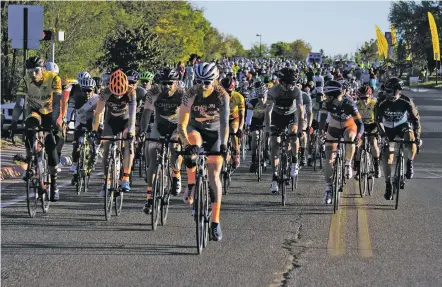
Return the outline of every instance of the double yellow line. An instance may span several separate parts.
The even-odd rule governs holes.
[[[344,188],[344,192],[341,194],[339,211],[332,215],[329,233],[327,252],[330,257],[337,257],[345,254],[345,235],[347,220],[347,214],[348,210],[346,206],[347,198],[343,196],[346,192],[348,188]],[[366,210],[364,206],[363,198],[361,198],[358,195],[354,198],[354,202],[357,208],[357,221],[358,243],[358,247],[359,255],[363,258],[370,258],[373,256],[369,232],[367,214]],[[353,181],[356,185],[354,190],[358,190],[357,181]]]

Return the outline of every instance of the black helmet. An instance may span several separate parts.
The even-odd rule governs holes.
[[[127,76],[129,84],[130,83],[134,83],[138,82],[140,76],[138,72],[134,70],[130,70],[132,69],[125,71],[126,76]]]
[[[42,59],[38,56],[33,56],[31,57],[30,57],[26,60],[25,65],[26,69],[32,69],[38,67],[44,67],[44,60]]]
[[[396,77],[391,77],[385,84],[385,89],[388,90],[402,90],[403,88],[403,81]]]
[[[163,81],[175,81],[179,80],[179,75],[176,69],[172,69],[167,67],[163,69],[160,74],[161,76],[160,80]]]
[[[326,82],[324,88],[324,93],[328,96],[337,97],[342,94],[343,88],[342,84],[340,82],[333,80]]]
[[[161,81],[161,73],[156,73],[153,79],[153,83],[159,84]]]
[[[101,88],[101,87],[103,84],[102,78],[100,77],[93,77],[94,81],[95,79],[96,87]]]
[[[283,68],[278,72],[278,76],[282,82],[294,82],[298,79],[298,75],[294,69],[288,68]]]
[[[231,92],[235,89],[235,80],[231,77],[226,77],[221,80],[221,85],[223,86],[226,91]]]

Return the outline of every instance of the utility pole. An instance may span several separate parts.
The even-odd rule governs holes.
[[[259,53],[259,54],[262,59],[262,40],[261,42],[262,38],[262,35],[260,34],[256,34],[256,36],[260,38]]]

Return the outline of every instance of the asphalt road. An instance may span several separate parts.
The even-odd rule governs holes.
[[[100,167],[93,179],[89,193],[77,196],[73,187],[69,186],[68,169],[64,170],[62,177],[61,201],[52,205],[48,214],[38,213],[37,218],[28,218],[24,197],[24,184],[18,180],[2,181],[1,240],[1,286],[321,286],[442,286],[442,161],[442,92],[404,92],[414,98],[422,116],[424,145],[415,162],[415,178],[407,182],[405,189],[401,194],[399,210],[394,210],[392,203],[383,199],[384,179],[377,180],[374,195],[360,199],[356,181],[350,180],[344,193],[341,211],[333,216],[332,207],[321,204],[324,186],[322,172],[313,172],[309,167],[301,170],[299,188],[294,192],[289,192],[288,206],[281,206],[281,197],[269,193],[270,174],[265,175],[264,183],[258,183],[255,176],[248,173],[249,158],[234,175],[231,192],[223,198],[221,217],[223,241],[210,243],[200,256],[196,255],[194,223],[189,208],[183,204],[181,196],[173,199],[167,224],[151,232],[150,219],[142,212],[145,185],[143,180],[137,179],[130,194],[126,195],[122,215],[105,222],[102,199],[97,196],[101,183]]]

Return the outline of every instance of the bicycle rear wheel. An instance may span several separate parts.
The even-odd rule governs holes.
[[[163,176],[163,194],[161,202],[161,225],[163,226],[166,224],[169,210],[169,205],[170,197],[172,186],[172,172],[170,167],[168,163],[167,162],[166,169],[165,167],[166,172]]]
[[[202,254],[203,244],[204,246],[205,221],[203,212],[204,208],[203,189],[203,183],[202,179],[200,175],[198,175],[195,187],[195,191],[194,196],[195,196],[194,203],[194,212],[196,227],[196,245],[198,254]]]
[[[104,203],[105,215],[106,220],[110,220],[111,217],[112,207],[114,199],[114,190],[116,178],[115,177],[115,163],[113,158],[111,158],[108,162],[107,171],[106,173],[104,187],[105,185],[105,199]]]
[[[162,166],[160,163],[157,167],[157,170],[155,176],[152,192],[152,212],[151,216],[152,230],[156,230],[158,225],[159,219],[160,217],[162,196],[161,195],[162,193],[161,188],[162,190],[163,180],[163,173]]]

